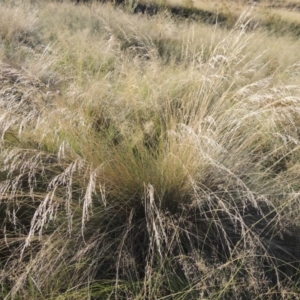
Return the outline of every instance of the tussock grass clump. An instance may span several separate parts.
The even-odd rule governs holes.
[[[2,15],[0,26],[1,27],[0,36],[2,40],[7,42],[20,41],[25,39],[29,37],[34,32],[36,20],[36,10],[30,10],[30,6],[29,8],[28,5],[24,5],[24,7],[11,5],[11,8],[7,5],[0,3],[1,7]]]
[[[282,75],[280,67],[271,74],[262,54],[248,52],[248,45],[255,37],[246,34],[243,17],[226,36],[205,45],[196,38],[194,24],[177,24],[174,20],[163,21],[168,15],[159,15],[148,22],[164,29],[164,37],[151,30],[145,35],[146,26],[140,18],[112,10],[109,6],[96,6],[78,9],[67,3],[62,3],[60,13],[54,14],[57,4],[50,3],[41,13],[42,19],[37,23],[46,41],[52,43],[51,50],[44,52],[45,68],[41,68],[40,59],[26,61],[28,73],[1,63],[0,109],[3,113],[0,120],[1,135],[0,172],[0,279],[3,298],[9,299],[290,299],[297,296],[299,288],[299,155],[299,110],[300,90],[298,85],[287,85],[288,80],[295,80],[297,65]],[[43,84],[45,74],[55,74],[55,84]],[[23,92],[19,98],[7,93],[11,86]],[[61,20],[60,31],[56,31],[57,18]],[[29,70],[40,70],[35,78]],[[31,57],[40,58],[39,50]],[[60,93],[53,91],[58,85]]]

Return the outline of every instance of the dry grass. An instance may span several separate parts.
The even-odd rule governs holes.
[[[298,54],[292,50],[297,49],[298,41],[282,36],[283,46],[265,32],[248,32],[249,16],[245,14],[231,31],[201,24],[177,21],[167,11],[150,18],[127,14],[109,5],[75,6],[69,3],[43,2],[21,6],[1,2],[0,9],[10,16],[23,15],[29,18],[12,33],[7,33],[7,24],[0,26],[1,46],[0,83],[0,128],[1,132],[0,155],[0,276],[2,299],[296,299],[299,288],[299,174],[299,125],[300,99]],[[27,40],[17,38],[25,29],[35,42],[29,45]],[[35,11],[34,20],[29,13]]]
[[[197,0],[193,1],[185,0],[170,0],[166,2],[166,6],[176,7],[172,11],[174,13],[186,18],[194,19],[211,24],[215,24],[217,23],[221,26],[229,28],[233,27],[241,14],[246,10],[250,9],[254,12],[253,16],[252,29],[261,27],[269,31],[278,35],[289,35],[299,37],[300,33],[299,10],[300,6],[300,2],[278,1],[234,1],[230,0],[220,1],[213,1]]]

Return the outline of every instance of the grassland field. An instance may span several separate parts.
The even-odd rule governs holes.
[[[240,1],[170,0],[109,2],[91,1],[77,4],[73,1],[0,0],[0,300],[100,300],[104,299],[161,300],[220,299],[265,300],[300,299],[300,1]]]

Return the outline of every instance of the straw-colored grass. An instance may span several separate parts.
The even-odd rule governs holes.
[[[0,22],[0,133],[0,272],[1,298],[7,299],[296,299],[300,288],[299,273],[300,250],[299,229],[300,223],[299,200],[300,118],[299,57],[293,50],[299,43],[290,37],[282,37],[284,44],[280,50],[278,40],[262,31],[249,32],[250,16],[245,12],[231,31],[201,24],[179,21],[166,11],[150,18],[126,13],[108,4],[76,5],[68,2],[25,2],[15,5],[1,1],[0,8],[11,19],[14,29]],[[25,31],[27,39],[19,38]]]

